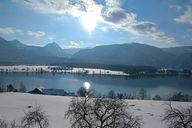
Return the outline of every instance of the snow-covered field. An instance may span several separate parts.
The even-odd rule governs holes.
[[[29,105],[30,106],[34,106],[38,104],[39,105],[43,106],[43,110],[47,113],[50,123],[50,128],[66,128],[70,127],[70,123],[68,119],[64,119],[64,114],[68,108],[69,102],[70,104],[71,97],[59,96],[54,96],[38,95],[19,93],[0,93],[0,117],[5,118],[8,120],[19,119],[24,115],[24,111],[27,111]],[[129,107],[130,111],[134,112],[136,116],[137,115],[140,115],[142,118],[144,123],[142,127],[145,128],[166,128],[166,126],[161,120],[163,116],[165,105],[164,106],[165,101],[157,101],[137,100],[127,100]],[[188,102],[172,102],[172,106],[177,106],[181,105],[185,107],[189,105],[192,105],[192,103]]]
[[[51,68],[60,68],[57,66],[34,66],[22,65],[18,65],[16,66],[0,66],[0,72],[43,72],[41,71],[46,72],[56,72],[63,73],[61,72],[70,73],[76,73],[91,74],[95,74],[110,75],[114,75],[129,76],[129,74],[119,71],[115,71],[102,69],[98,69],[84,68],[75,68],[69,69],[63,70],[65,69],[58,70],[54,70]]]

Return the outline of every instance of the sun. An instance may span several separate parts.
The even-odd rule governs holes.
[[[97,23],[97,18],[95,16],[88,13],[84,15],[81,20],[82,20],[82,24],[83,26],[89,33],[96,27]]]
[[[83,84],[86,90],[88,90],[90,87],[91,86],[89,82],[84,82]]]

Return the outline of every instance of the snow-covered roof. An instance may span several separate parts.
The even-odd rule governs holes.
[[[42,93],[43,93],[47,95],[58,95],[63,96],[67,95],[67,92],[62,89],[41,89]]]

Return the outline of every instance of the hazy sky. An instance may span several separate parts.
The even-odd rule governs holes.
[[[18,39],[23,43],[33,45],[38,45],[42,46],[48,43],[54,42],[58,43],[61,47],[66,48],[91,47],[99,45],[104,45],[118,43],[126,43],[135,42],[144,43],[160,47],[166,47],[186,45],[192,45],[192,0],[0,0],[0,36],[8,40]]]

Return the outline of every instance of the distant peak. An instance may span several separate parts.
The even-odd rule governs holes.
[[[8,41],[4,39],[5,38],[0,37],[0,41]]]
[[[54,48],[61,49],[61,47],[55,42],[51,43],[49,43],[43,47]]]
[[[16,40],[11,40],[13,41],[9,41],[11,42],[18,43],[22,43],[20,41]]]

